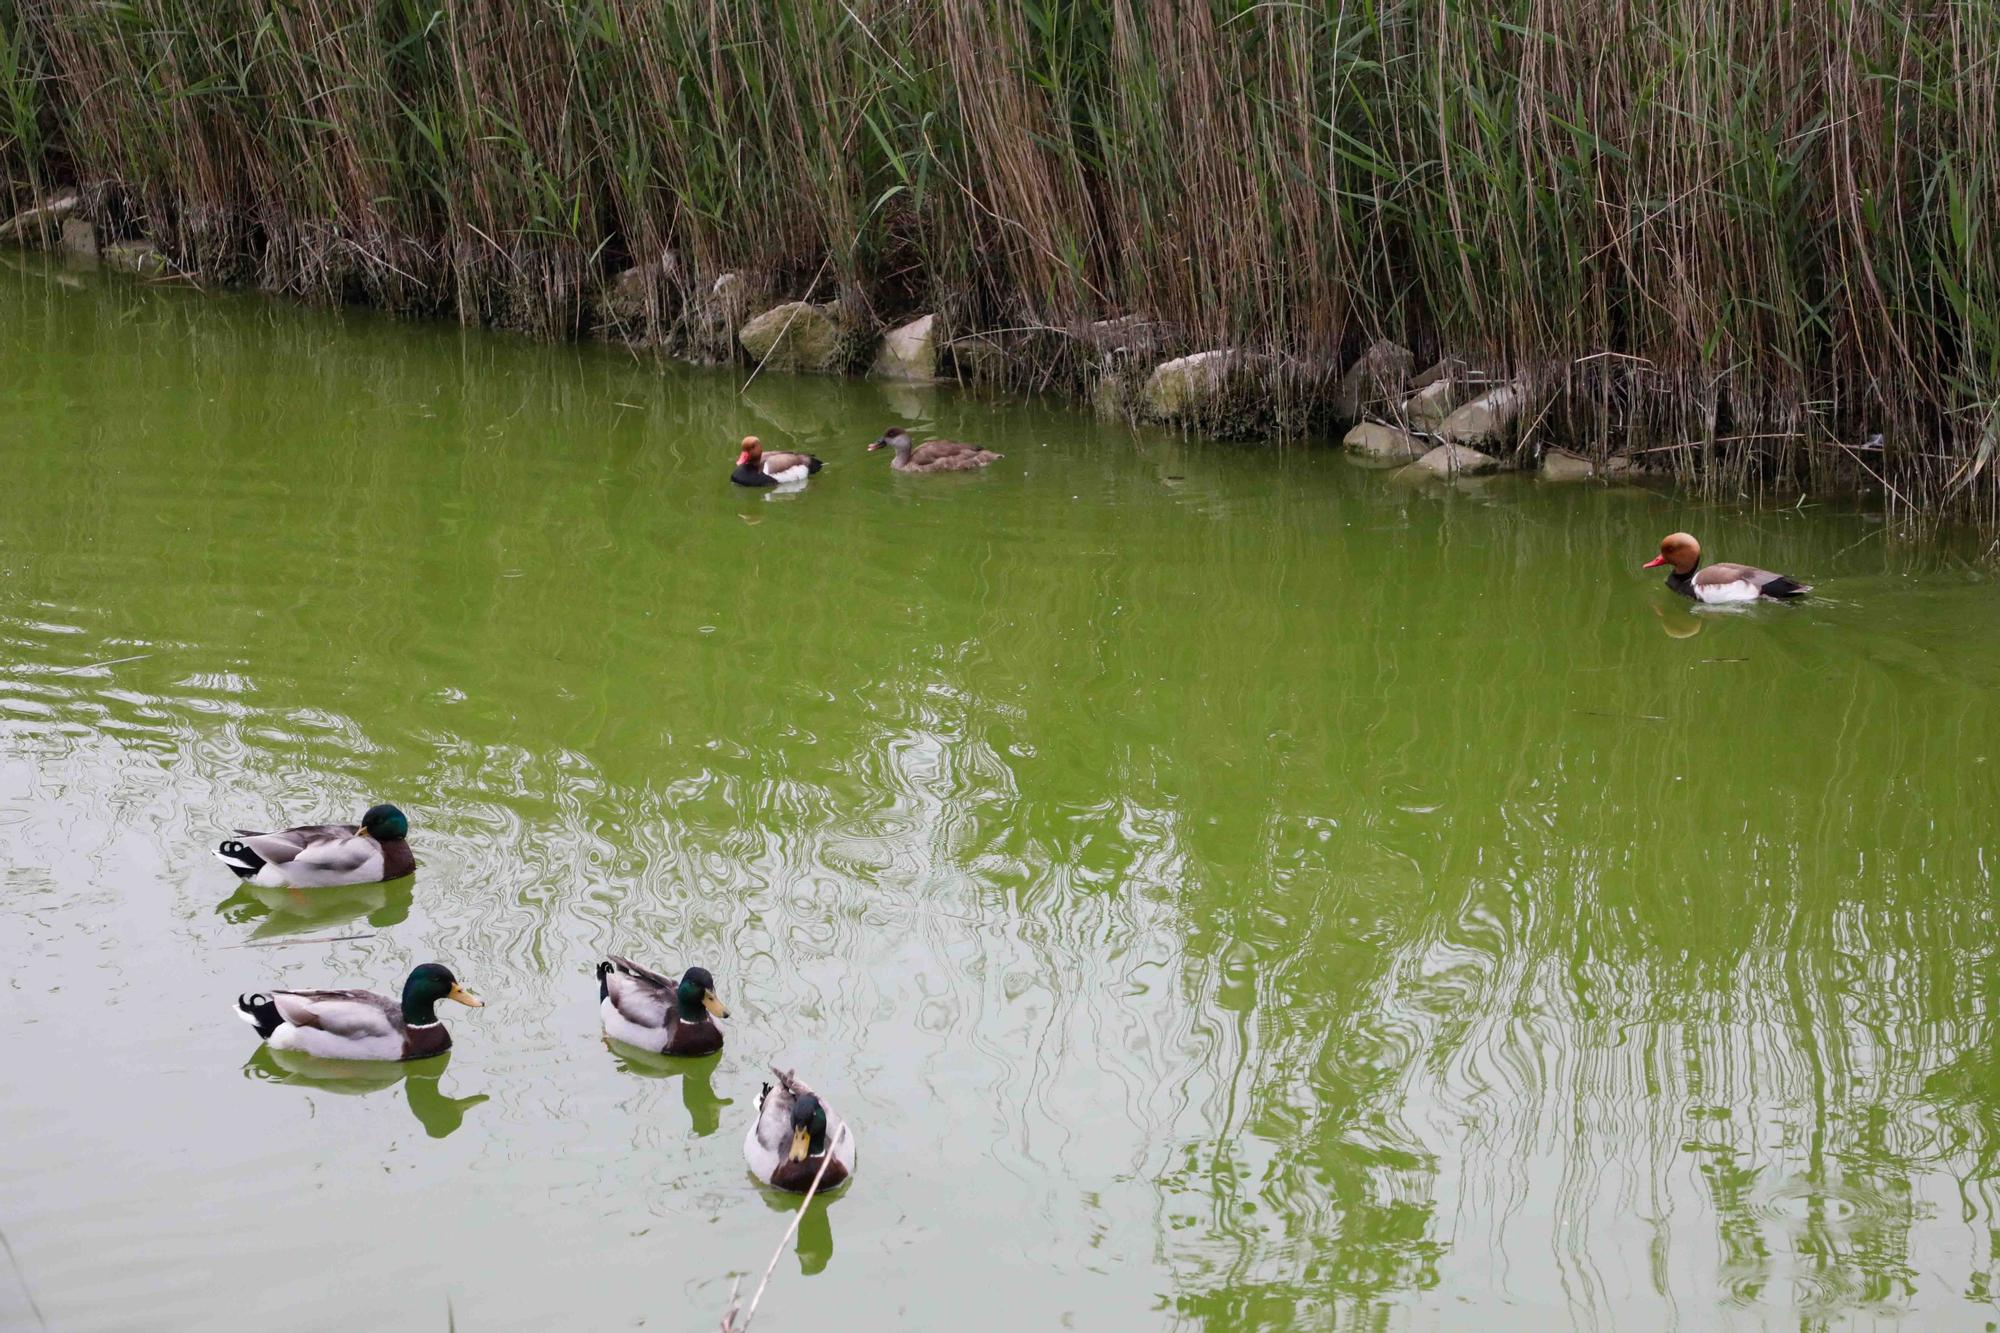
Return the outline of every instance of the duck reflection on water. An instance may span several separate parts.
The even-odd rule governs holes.
[[[366,1096],[403,1084],[406,1105],[430,1138],[441,1139],[459,1130],[468,1111],[489,1099],[486,1093],[454,1098],[443,1093],[440,1080],[452,1057],[450,1052],[424,1060],[397,1063],[331,1060],[295,1051],[259,1046],[243,1066],[245,1077],[272,1083],[301,1086],[345,1095]]]

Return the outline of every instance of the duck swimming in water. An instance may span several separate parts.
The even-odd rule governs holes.
[[[893,448],[892,471],[922,473],[977,470],[1003,458],[1003,454],[965,443],[947,440],[933,440],[915,446],[906,431],[899,427],[892,427],[867,447],[870,452],[885,448]]]
[[[815,456],[793,452],[764,453],[758,436],[746,436],[741,443],[741,451],[731,478],[735,484],[750,487],[767,487],[802,481],[822,469],[822,461]]]
[[[847,1125],[794,1072],[772,1069],[778,1085],[764,1084],[743,1148],[747,1164],[760,1181],[791,1192],[805,1193],[818,1176],[820,1191],[831,1190],[851,1179],[856,1163],[855,1137]]]
[[[373,883],[401,878],[414,872],[415,861],[406,839],[409,820],[395,805],[379,804],[366,811],[359,825],[308,825],[267,833],[238,829],[236,837],[220,843],[214,854],[239,877],[266,888],[312,888]]]
[[[724,1032],[716,1020],[729,1015],[717,996],[711,974],[702,967],[688,967],[678,983],[615,954],[597,966],[600,989],[600,1017],[606,1035],[641,1050],[676,1056],[701,1056],[721,1050]]]
[[[464,989],[444,965],[428,962],[415,968],[405,982],[400,1002],[371,991],[358,989],[276,990],[240,996],[235,1010],[270,1047],[331,1059],[383,1061],[408,1061],[438,1055],[451,1048],[451,1037],[434,1011],[435,1003],[449,999],[476,1009],[484,1002]]]
[[[1666,584],[1679,594],[1710,604],[1748,602],[1765,598],[1788,599],[1802,596],[1812,589],[1785,575],[1742,564],[1716,563],[1696,571],[1700,556],[1699,542],[1686,532],[1671,533],[1660,542],[1660,554],[1641,567],[1672,566]]]

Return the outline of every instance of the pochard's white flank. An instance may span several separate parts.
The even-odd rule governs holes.
[[[1666,585],[1681,595],[1709,604],[1750,602],[1763,598],[1789,599],[1805,595],[1811,587],[1782,574],[1743,564],[1715,563],[1696,571],[1700,558],[1699,541],[1685,532],[1672,533],[1661,541],[1659,555],[1641,567],[1672,566]]]

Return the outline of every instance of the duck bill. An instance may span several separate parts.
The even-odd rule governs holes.
[[[793,1131],[788,1160],[795,1162],[802,1162],[808,1159],[810,1152],[810,1132],[805,1128],[798,1128]]]
[[[740,454],[737,463],[739,466],[749,464],[754,461],[752,454],[746,451]]]
[[[867,449],[868,452],[876,452],[887,446],[885,441],[879,439],[868,444]]]
[[[1660,555],[1642,565],[1641,569],[1649,569],[1665,565],[1667,563],[1667,559],[1664,555]]]
[[[717,1018],[726,1018],[730,1015],[713,990],[704,993],[702,1003],[707,1012]]]
[[[483,1007],[484,1001],[460,985],[454,984],[446,998],[471,1008]]]

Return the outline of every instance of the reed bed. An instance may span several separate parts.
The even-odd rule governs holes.
[[[703,346],[721,273],[741,274],[739,294],[836,300],[858,328],[935,310],[953,336],[992,331],[1009,355],[979,373],[1080,388],[1100,366],[1092,321],[1140,316],[1158,353],[1241,349],[1278,431],[1323,425],[1333,378],[1375,337],[1469,358],[1532,386],[1537,439],[1652,450],[1691,480],[1729,491],[1871,479],[1908,512],[2000,512],[2000,5],[1855,0],[1736,7],[1711,0],[1317,0],[538,0],[0,0],[0,186],[16,204],[57,183],[80,185],[101,225],[146,230],[183,264],[215,278],[567,336],[607,322],[606,280],[634,264],[640,305],[615,319],[669,345]]]

